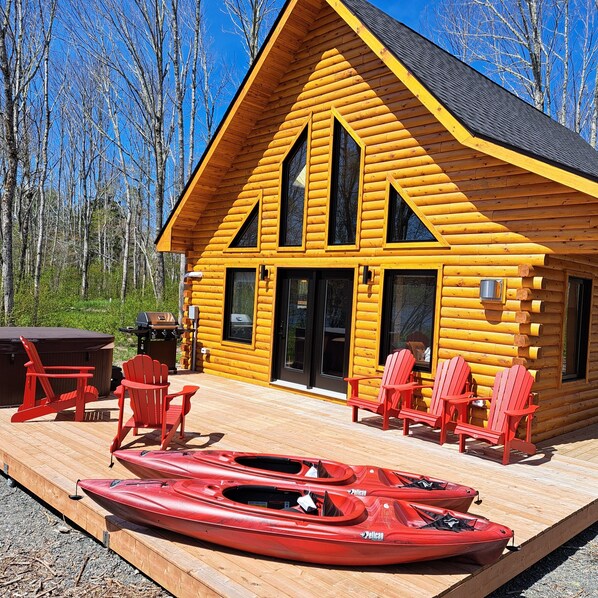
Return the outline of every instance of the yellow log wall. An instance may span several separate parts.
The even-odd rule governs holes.
[[[588,211],[586,195],[459,144],[326,4],[276,88],[234,163],[230,164],[195,224],[187,230],[194,244],[187,261],[204,272],[204,280],[188,283],[185,302],[201,306],[199,344],[211,350],[206,359],[198,352],[197,369],[267,385],[271,377],[276,269],[283,267],[355,267],[353,327],[350,374],[369,374],[379,369],[379,336],[382,275],[386,268],[422,268],[439,270],[435,363],[461,353],[471,365],[479,393],[488,397],[497,370],[522,362],[538,377],[535,388],[544,404],[537,418],[536,437],[546,437],[575,426],[578,421],[598,419],[598,393],[581,386],[573,391],[557,384],[563,290],[562,262],[555,258],[545,267],[545,254],[563,250],[568,239],[571,251],[580,251],[588,227],[597,225],[598,210]],[[348,123],[365,147],[360,230],[357,247],[329,250],[326,246],[333,108]],[[307,225],[304,248],[280,250],[277,245],[282,160],[304,127],[309,126]],[[255,267],[264,262],[270,268],[270,279],[257,284],[257,315],[252,346],[222,342],[225,272],[227,267]],[[389,175],[447,243],[420,250],[413,246],[386,246],[384,237]],[[262,216],[259,249],[233,252],[227,247],[259,196]],[[503,278],[505,286],[504,303],[488,305],[478,299],[481,278]],[[367,263],[375,272],[372,285],[360,285],[359,267]],[[190,346],[184,345],[183,363],[189,366]],[[598,360],[598,351],[592,346],[592,362]]]
[[[542,334],[537,343],[541,349],[541,356],[535,360],[535,366],[540,374],[533,389],[539,393],[540,401],[535,423],[535,433],[538,439],[548,438],[596,423],[598,419],[598,329],[598,290],[596,282],[598,275],[598,260],[592,256],[558,256],[552,255],[547,257],[545,267],[535,267],[534,273],[541,276],[545,281],[543,289],[530,289],[530,297],[542,302],[544,309],[540,312],[531,315],[531,321],[542,326]],[[567,276],[578,276],[593,280],[592,312],[591,316],[587,374],[584,380],[562,381],[562,322],[565,304]],[[521,301],[524,308],[529,302]],[[528,281],[532,278],[523,278]]]

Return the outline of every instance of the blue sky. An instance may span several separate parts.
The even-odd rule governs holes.
[[[238,34],[234,33],[233,26],[221,2],[214,0],[204,0],[203,5],[205,11],[204,15],[208,24],[209,35],[212,41],[212,52],[216,53],[219,60],[231,67],[233,72],[233,80],[228,88],[229,100],[245,75],[248,64],[248,59]],[[416,31],[421,31],[420,20],[426,7],[432,4],[435,0],[368,0],[373,4],[388,14]],[[220,121],[228,105],[228,100],[221,99],[221,104],[217,110],[216,123]],[[278,0],[278,7],[284,6],[285,0]]]
[[[419,24],[420,16],[425,7],[431,4],[430,0],[370,0],[370,2],[388,14],[417,31],[420,29]]]
[[[205,15],[209,24],[210,34],[214,41],[214,46],[225,55],[227,60],[243,62],[246,58],[238,36],[233,34],[233,28],[228,17],[224,10],[221,2],[210,0],[203,3],[205,8]],[[404,23],[416,31],[420,31],[420,17],[425,7],[431,4],[434,0],[368,0],[373,4],[396,19]],[[284,4],[284,0],[278,0],[279,7]]]

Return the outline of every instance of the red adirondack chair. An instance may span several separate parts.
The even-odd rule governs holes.
[[[383,375],[379,376],[363,376],[344,378],[351,386],[351,396],[346,403],[353,408],[352,422],[358,422],[358,409],[363,409],[383,416],[382,430],[387,430],[390,416],[398,416],[401,396],[409,394],[414,385],[409,382],[416,359],[408,349],[404,349],[398,352],[389,354],[386,360]],[[359,397],[359,384],[361,380],[381,378],[381,383],[377,401]]]
[[[118,397],[119,409],[118,430],[111,446],[110,452],[117,450],[131,429],[136,436],[139,428],[156,429],[161,430],[161,451],[166,448],[174,436],[176,431],[180,426],[180,439],[184,438],[185,415],[189,412],[191,406],[190,400],[200,387],[192,385],[186,385],[180,392],[168,394],[168,366],[152,359],[147,355],[138,355],[123,364],[124,378],[114,394]],[[127,422],[123,424],[126,394],[130,399],[130,406],[133,412],[132,416]],[[179,396],[183,398],[181,404],[172,404],[173,399]]]
[[[27,368],[23,402],[11,418],[11,422],[22,422],[75,407],[75,421],[84,421],[85,403],[97,400],[99,394],[97,388],[86,383],[93,377],[94,366],[43,366],[34,343],[20,336],[20,339],[30,360],[24,365]],[[50,379],[70,379],[76,382],[76,389],[70,392],[56,393],[52,387]],[[45,396],[37,400],[37,384],[38,380]]]
[[[427,412],[416,409],[409,402],[400,410],[398,417],[403,419],[403,435],[408,435],[411,422],[424,424],[434,428],[440,428],[439,444],[444,444],[448,430],[454,428],[455,424],[451,419],[456,408],[443,401],[444,397],[458,398],[470,396],[465,393],[471,371],[469,366],[462,357],[456,356],[451,359],[440,363],[437,370],[436,377],[434,381],[430,406]],[[419,385],[414,388],[425,388],[430,386]]]
[[[502,464],[509,464],[511,449],[518,450],[529,455],[535,454],[537,448],[531,442],[531,426],[534,414],[538,407],[532,404],[533,397],[531,390],[534,380],[532,375],[521,365],[516,365],[499,372],[496,377],[490,404],[487,426],[483,427],[466,422],[467,410],[461,410],[459,420],[454,430],[459,436],[459,452],[465,452],[465,440],[467,436],[484,441],[494,445],[504,445]],[[526,433],[525,441],[516,437],[517,430],[522,418],[527,418]],[[462,403],[469,403],[480,397],[472,397],[455,401]]]

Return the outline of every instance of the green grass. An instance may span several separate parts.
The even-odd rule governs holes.
[[[33,290],[28,284],[22,285],[15,298],[14,319],[17,326],[63,327],[76,328],[115,335],[114,363],[119,364],[137,353],[137,337],[118,331],[120,327],[134,326],[138,313],[142,311],[166,311],[174,313],[178,318],[178,287],[172,283],[167,288],[164,300],[158,302],[150,291],[132,290],[122,303],[117,294],[111,297],[110,289],[118,288],[117,279],[113,285],[107,285],[107,291],[94,291],[87,300],[81,299],[79,281],[75,271],[66,276],[63,272],[59,281],[49,273],[45,274],[42,283],[38,313],[38,320],[34,323]]]

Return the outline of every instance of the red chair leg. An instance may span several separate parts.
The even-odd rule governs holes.
[[[505,465],[509,464],[510,458],[510,442],[506,441],[504,445],[503,454],[502,464]]]

